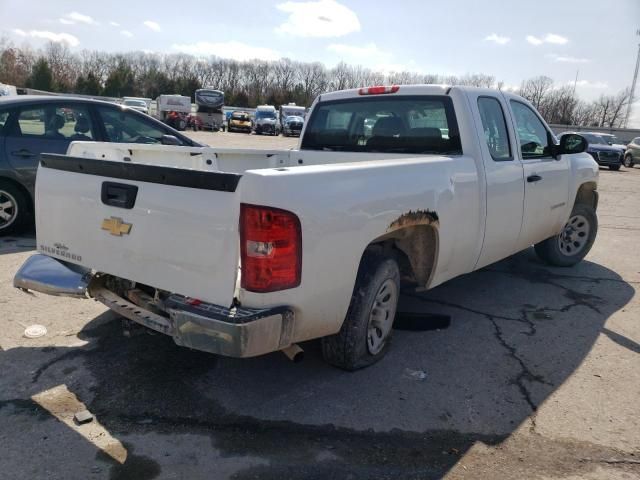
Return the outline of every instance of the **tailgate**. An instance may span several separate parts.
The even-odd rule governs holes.
[[[239,237],[238,230],[240,203],[236,188],[241,175],[227,173],[174,168],[125,162],[43,154],[36,184],[36,222],[38,250],[42,253],[99,271],[223,306],[231,305],[234,294],[239,258]]]

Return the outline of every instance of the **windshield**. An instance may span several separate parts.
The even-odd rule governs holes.
[[[233,120],[244,121],[248,121],[249,119],[249,115],[247,114],[233,114],[232,117]]]
[[[302,149],[324,150],[336,150],[358,152],[382,152],[461,155],[462,151],[455,115],[450,97],[444,96],[379,96],[377,97],[365,97],[320,103],[314,110],[308,122],[302,144]]]
[[[145,107],[146,109],[147,105],[146,102],[141,100],[128,100],[130,99],[123,101],[124,105],[131,106]]]
[[[584,133],[586,134],[581,134],[589,143],[594,144],[601,144],[608,145],[608,142],[602,137],[598,135],[590,134],[588,134]]]
[[[256,111],[256,119],[274,119],[276,118],[275,113],[276,112],[268,111]]]
[[[281,111],[285,118],[291,116],[300,116],[304,115],[304,108],[282,108]]]
[[[303,118],[299,116],[290,116],[286,118],[286,122],[303,122]]]
[[[602,137],[607,143],[611,145],[614,144],[620,144],[622,143],[615,135],[603,134]]]

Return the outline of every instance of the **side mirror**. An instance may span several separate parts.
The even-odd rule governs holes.
[[[182,144],[178,138],[173,135],[170,135],[166,134],[161,136],[161,144],[166,145],[180,146]]]
[[[586,139],[580,135],[574,134],[567,134],[562,137],[556,153],[559,155],[568,154],[582,153],[586,150],[588,145]]]

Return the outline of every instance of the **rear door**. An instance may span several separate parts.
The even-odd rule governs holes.
[[[27,105],[15,110],[7,130],[4,149],[7,160],[25,184],[32,186],[35,182],[40,153],[65,153],[70,142],[76,140],[95,140],[95,127],[91,121],[87,105],[69,103],[44,103],[39,105]]]
[[[236,187],[241,175],[209,171],[189,170],[123,161],[45,156],[39,169],[36,187],[36,220],[38,248],[42,253],[105,273],[223,306],[230,306],[233,300],[239,260],[238,232],[240,201]]]
[[[516,152],[515,133],[510,122],[507,121],[507,107],[503,95],[490,95],[470,91],[468,95],[480,141],[486,180],[486,220],[483,246],[476,268],[480,268],[503,258],[517,251],[517,246],[523,218],[524,190],[523,166]]]
[[[551,156],[550,147],[553,137],[549,129],[532,107],[516,98],[510,98],[509,103],[510,111],[516,131],[519,147],[517,152],[523,164],[525,194],[523,222],[517,250],[522,250],[559,232],[564,222],[569,189],[569,162],[566,154],[556,159]]]

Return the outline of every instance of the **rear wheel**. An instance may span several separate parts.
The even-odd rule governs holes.
[[[19,233],[27,226],[31,217],[29,200],[23,191],[10,182],[0,180],[0,236]]]
[[[609,165],[609,169],[613,171],[619,171],[621,167],[621,165],[617,164],[619,165]]]
[[[627,168],[633,168],[634,164],[633,158],[631,154],[626,154],[624,158],[624,166]]]
[[[596,237],[598,226],[597,216],[593,207],[585,204],[576,204],[568,220],[560,234],[546,240],[535,245],[535,250],[539,257],[547,263],[556,266],[566,267],[575,265],[583,259],[591,249]]]
[[[379,361],[386,353],[390,344],[393,323],[400,292],[400,275],[397,263],[392,257],[368,251],[362,259],[348,312],[341,329],[337,334],[322,338],[323,357],[329,363],[337,367],[351,371],[365,367]]]

